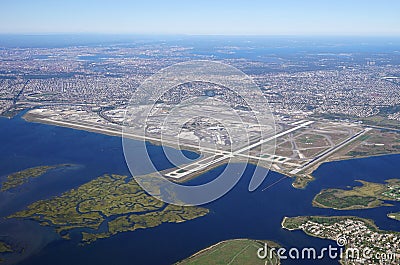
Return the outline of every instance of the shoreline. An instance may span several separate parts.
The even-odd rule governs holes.
[[[279,247],[281,246],[277,243],[273,241],[269,240],[262,240],[247,238],[236,238],[232,239],[229,239],[220,241],[216,243],[198,251],[188,257],[185,258],[174,263],[174,265],[178,265],[183,263],[188,260],[193,259],[207,252],[208,251],[212,250],[221,245],[232,242],[241,241],[250,241],[253,243],[257,244],[261,244],[260,246],[261,248],[263,244],[267,244],[269,246],[275,247]],[[280,264],[280,263],[281,262],[277,263]]]
[[[28,122],[35,123],[43,124],[62,127],[72,129],[101,134],[107,135],[109,136],[123,138],[122,126],[121,128],[114,127],[100,128],[87,124],[81,124],[69,122],[52,120],[48,118],[40,117],[34,114],[33,115],[28,112],[21,117],[21,118]],[[173,144],[168,144],[168,142],[162,142],[157,139],[150,138],[146,138],[131,134],[127,137],[134,140],[145,141],[158,146],[165,146],[181,150],[191,151],[201,155],[199,150],[195,148],[189,146],[185,146],[184,145],[185,149],[181,149],[181,147]],[[227,160],[223,160],[214,164],[209,167],[205,168],[185,177],[179,178],[181,179],[167,178],[173,181],[179,183],[186,182],[195,178],[204,173],[214,169],[220,166],[226,165],[228,163]],[[247,160],[247,164],[258,165],[257,161],[251,158]],[[292,179],[294,177],[287,174],[270,169],[271,171],[276,172]],[[163,173],[167,173],[176,169],[176,167],[168,169],[162,171]],[[241,163],[241,158],[231,158],[237,163]],[[120,132],[116,131],[120,128]]]
[[[118,125],[120,128],[108,126],[107,128],[99,128],[94,125],[52,120],[50,119],[26,112],[21,118],[28,122],[50,125],[73,129],[116,137],[124,137],[122,126]],[[276,172],[293,180],[291,186],[296,189],[305,189],[309,183],[315,180],[314,173],[319,167],[325,163],[351,160],[390,155],[398,155],[400,152],[397,153],[383,154],[377,154],[355,157],[340,157],[332,159],[328,157],[323,161],[317,163],[304,173],[297,175],[290,174],[289,172],[284,172],[281,170],[268,169],[271,171]],[[184,146],[185,149],[181,149],[181,147],[171,143],[168,141],[161,142],[159,139],[131,134],[124,136],[134,140],[145,141],[158,146],[165,146],[177,149],[191,151],[200,154],[200,150],[189,146]],[[167,178],[172,181],[182,183],[190,180],[204,173],[229,163],[225,160],[216,163],[210,167],[206,168],[186,177],[179,179]],[[257,162],[250,158],[246,163],[258,166]],[[236,159],[236,162],[241,163],[240,159]],[[176,169],[176,167],[166,170],[167,171]]]
[[[148,142],[154,145],[161,146],[172,147],[170,148],[180,149],[180,146],[167,140],[162,141],[159,139],[151,137],[146,137],[129,133],[124,134],[123,130],[123,126],[119,125],[110,125],[112,126],[98,125],[102,128],[96,126],[95,124],[87,124],[75,122],[64,121],[60,121],[47,118],[35,114],[31,114],[27,111],[21,118],[27,122],[43,124],[79,130],[89,132],[101,134],[116,137],[123,138],[124,136],[130,139],[143,141]],[[198,153],[200,152],[198,148],[191,146],[184,145],[185,149],[181,149]]]

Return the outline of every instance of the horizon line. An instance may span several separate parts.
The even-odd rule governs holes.
[[[97,35],[120,36],[202,36],[241,37],[393,37],[400,38],[400,34],[318,34],[255,34],[201,34],[179,33],[122,33],[100,32],[20,32],[16,33],[4,32],[0,32],[0,36],[6,36],[4,35],[13,36],[46,36],[69,35]]]

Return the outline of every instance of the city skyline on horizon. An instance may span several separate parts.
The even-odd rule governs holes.
[[[0,34],[132,34],[155,35],[216,35],[251,36],[400,36],[400,18],[398,14],[400,7],[400,2],[389,0],[383,2],[371,1],[346,1],[342,0],[334,2],[309,0],[299,2],[291,0],[277,2],[256,0],[249,3],[241,1],[217,1],[187,2],[177,0],[165,1],[153,0],[142,2],[119,0],[115,1],[97,0],[80,1],[76,0],[55,2],[47,0],[41,0],[33,2],[25,0],[19,1],[6,1],[2,3],[4,13],[0,19]]]

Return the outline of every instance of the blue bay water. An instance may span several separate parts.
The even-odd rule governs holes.
[[[325,247],[336,244],[332,241],[310,237],[299,231],[292,232],[281,229],[281,222],[284,216],[313,215],[354,215],[373,219],[380,228],[400,231],[400,223],[386,217],[387,212],[400,211],[400,204],[390,207],[353,211],[339,211],[315,208],[311,204],[312,198],[323,188],[337,187],[342,188],[355,185],[355,180],[359,179],[384,183],[385,179],[398,178],[400,155],[385,156],[328,163],[322,165],[315,173],[316,180],[303,190],[294,189],[291,185],[291,179],[285,178],[280,174],[271,171],[260,188],[254,192],[248,192],[247,188],[254,166],[249,164],[243,177],[235,188],[223,197],[205,206],[211,211],[208,215],[191,221],[177,224],[163,224],[158,227],[119,234],[83,247],[78,245],[76,240],[69,241],[60,239],[50,228],[42,227],[31,221],[19,224],[20,230],[12,229],[12,220],[1,220],[0,225],[0,236],[9,233],[17,237],[19,243],[27,247],[29,256],[19,264],[171,264],[219,241],[236,238],[248,238],[273,240],[285,247]],[[125,163],[120,138],[60,127],[26,122],[19,116],[13,119],[0,118],[0,176],[5,176],[10,173],[34,166],[67,163],[74,164],[72,168],[51,172],[23,186],[13,193],[0,193],[0,217],[4,217],[36,200],[48,198],[80,185],[106,173],[130,174]],[[162,154],[162,147],[148,144],[150,154],[160,170],[172,166]],[[214,178],[225,167],[221,166],[191,181],[190,184],[202,183]],[[338,262],[326,259],[318,261],[283,261],[283,264],[338,264]],[[278,180],[282,180],[265,191],[261,190]],[[194,153],[186,152],[186,156],[195,157]],[[39,242],[33,247],[28,246],[33,242]]]

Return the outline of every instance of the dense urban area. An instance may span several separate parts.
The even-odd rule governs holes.
[[[396,62],[400,58],[400,54],[371,53],[366,56],[354,53],[325,54],[303,53],[290,56],[278,55],[267,57],[261,54],[257,58],[243,59],[234,56],[236,51],[250,50],[254,47],[233,47],[229,46],[215,47],[220,57],[197,52],[191,45],[180,46],[164,43],[150,43],[143,45],[113,45],[109,47],[95,46],[82,46],[62,48],[20,48],[16,49],[0,48],[0,112],[4,115],[12,115],[19,110],[36,106],[77,105],[96,111],[102,108],[112,108],[126,104],[135,89],[145,79],[157,71],[172,64],[193,59],[210,60],[217,60],[234,66],[251,76],[263,90],[275,113],[282,115],[295,115],[308,116],[312,115],[364,118],[380,115],[389,120],[400,120],[400,79],[400,69]]]

